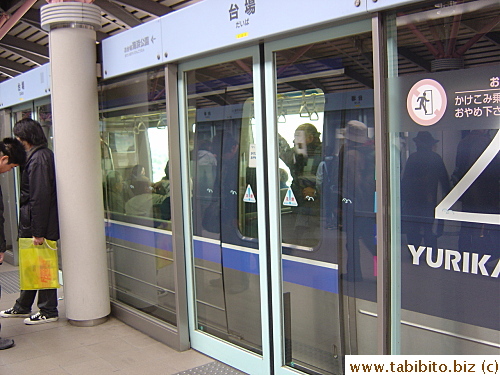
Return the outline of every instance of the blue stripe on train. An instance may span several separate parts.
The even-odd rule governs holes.
[[[284,281],[293,283],[333,293],[338,293],[338,270],[330,268],[283,259],[283,275]]]
[[[109,223],[109,222],[105,224],[106,226],[106,236],[118,239],[124,240],[142,245],[165,250],[172,251],[172,236],[168,233],[161,233],[144,229],[122,225],[115,223]]]
[[[338,293],[338,270],[284,259],[283,262],[283,275],[284,281],[333,293]],[[194,254],[196,258],[201,259],[219,264],[222,264],[222,258],[225,267],[251,274],[259,275],[259,255],[254,253],[223,247],[221,254],[220,245],[199,240],[194,240]],[[106,223],[106,235],[110,237],[165,250],[172,251],[172,244],[171,235],[167,233],[161,233],[114,223]]]
[[[333,293],[338,293],[338,270],[285,259],[283,261],[283,275],[284,281]],[[201,259],[221,264],[221,257],[223,258],[225,267],[240,271],[257,275],[259,274],[259,256],[256,254],[240,250],[224,247],[221,254],[219,245],[198,240],[194,240],[194,249],[195,257]]]

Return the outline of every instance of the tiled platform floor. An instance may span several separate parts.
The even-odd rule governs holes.
[[[110,374],[129,375],[147,375],[194,374],[201,374],[204,368],[215,366],[230,371],[217,373],[237,374],[241,373],[215,361],[211,358],[193,350],[178,352],[132,328],[112,317],[104,324],[94,327],[76,327],[69,324],[65,317],[64,299],[60,299],[59,304],[60,318],[58,322],[27,326],[21,318],[0,318],[2,325],[0,336],[15,339],[15,347],[0,351],[0,375],[30,375],[34,374],[67,375],[105,375]],[[19,294],[3,287],[0,310],[12,307]],[[2,282],[1,273],[14,271],[18,268],[6,263],[0,266],[0,286]],[[59,291],[59,297],[64,298],[62,288]],[[38,311],[34,305],[34,312]]]

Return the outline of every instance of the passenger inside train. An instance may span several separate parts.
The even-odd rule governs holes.
[[[128,215],[152,218],[161,218],[161,213],[160,206],[167,197],[166,195],[157,194],[153,192],[150,180],[146,177],[139,177],[134,181],[132,181],[130,186],[134,194],[135,195],[125,203],[125,213]]]
[[[279,137],[279,157],[289,168],[292,178],[291,188],[297,202],[297,206],[292,208],[292,212],[295,217],[294,227],[298,242],[303,245],[308,246],[314,246],[315,242],[315,238],[310,238],[312,228],[318,228],[320,201],[320,195],[316,185],[316,175],[322,156],[322,144],[320,138],[320,134],[315,126],[310,123],[305,123],[297,127],[294,136],[293,148],[288,143],[280,134]]]

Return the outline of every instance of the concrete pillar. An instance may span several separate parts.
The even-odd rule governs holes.
[[[101,28],[101,13],[100,8],[92,4],[76,2],[61,2],[44,5],[41,9],[41,19],[42,27],[49,31],[49,45],[51,69],[51,91],[55,158],[61,239],[62,263],[66,312],[67,317],[72,324],[85,326],[99,324],[105,321],[110,312],[110,308],[102,190],[100,141],[98,115],[98,103],[96,57],[96,29]]]

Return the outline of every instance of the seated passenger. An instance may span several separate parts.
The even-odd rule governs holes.
[[[127,215],[140,216],[154,218],[160,218],[159,210],[161,205],[166,198],[166,195],[157,194],[152,192],[152,188],[149,179],[146,177],[139,177],[137,180],[132,182],[131,186],[134,196],[125,203],[125,212]]]
[[[156,182],[153,186],[153,193],[159,194],[165,196],[164,200],[160,206],[160,218],[163,220],[171,220],[170,192],[169,164],[168,161],[164,170],[165,175],[160,181]]]
[[[169,164],[168,161],[164,170],[165,174],[166,175],[161,178],[161,180],[153,184],[153,192],[158,194],[165,195],[169,197],[170,195],[170,187],[169,168]]]
[[[125,187],[124,192],[125,200],[129,200],[130,199],[134,196],[133,187],[133,183],[138,180],[139,180],[144,177],[145,177],[145,169],[142,165],[138,164],[137,164],[132,167],[128,173],[128,178],[126,178],[125,183]]]

